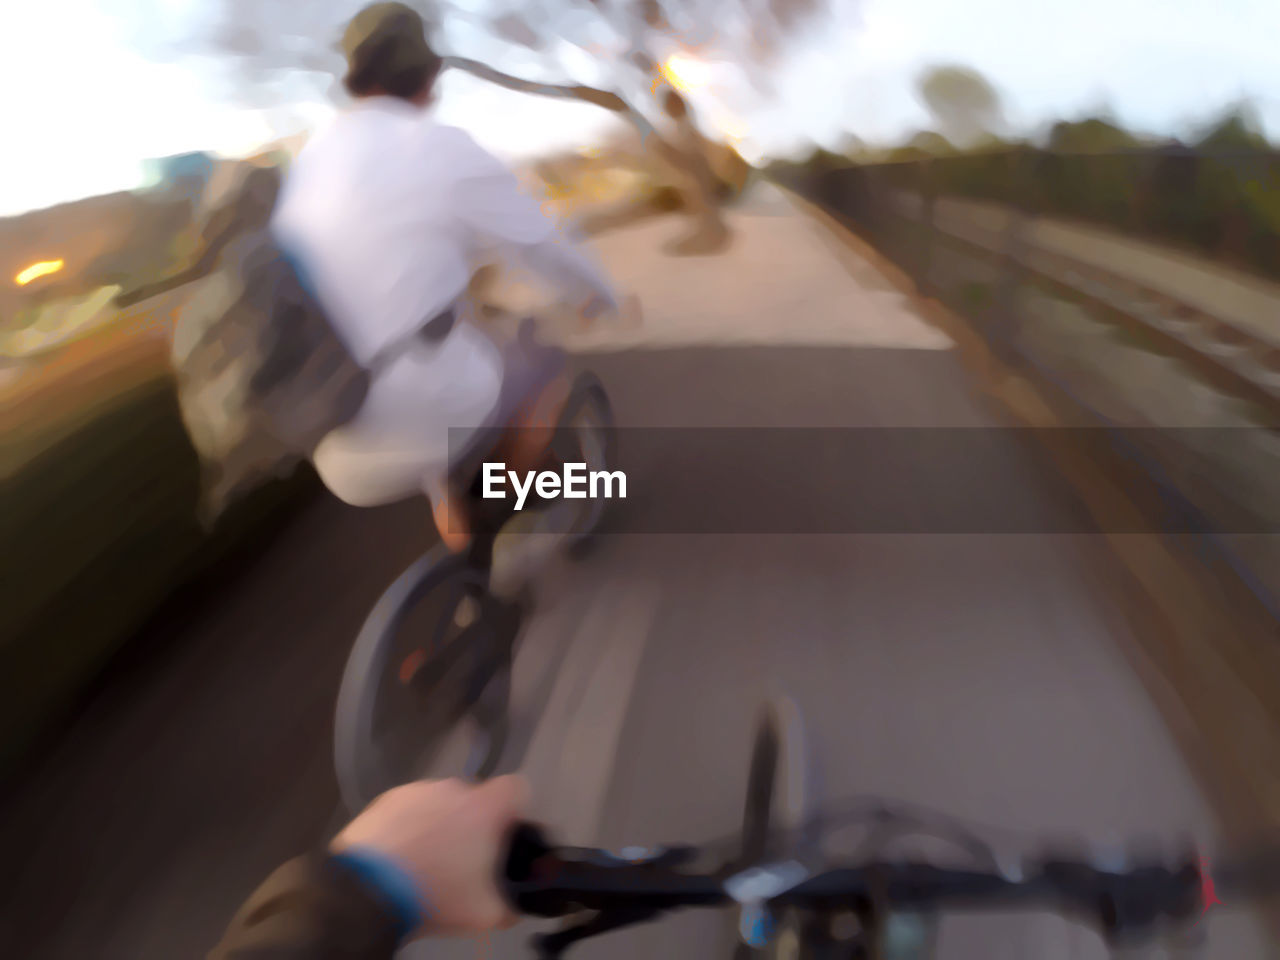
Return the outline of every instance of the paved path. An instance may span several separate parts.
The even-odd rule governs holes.
[[[1010,849],[1045,832],[1103,846],[1134,834],[1214,836],[1211,814],[1124,656],[1129,630],[1114,589],[1114,563],[1091,536],[703,536],[614,536],[590,565],[549,569],[517,663],[515,694],[520,729],[506,762],[534,779],[539,813],[569,841],[617,844],[724,837],[740,815],[752,716],[762,696],[783,689],[802,703],[831,802],[870,792],[927,804],[1001,828],[992,837]],[[312,506],[258,561],[197,606],[158,621],[45,766],[24,781],[2,819],[0,846],[12,851],[0,955],[133,960],[199,955],[241,897],[273,864],[323,837],[334,824],[336,792],[329,766],[332,704],[346,649],[373,597],[428,543],[421,504],[356,512],[325,498]],[[652,251],[674,224],[649,224],[598,241],[612,269],[649,296],[646,328],[572,341],[610,388],[621,423],[634,426],[980,426],[998,421],[973,393],[954,353],[863,263],[852,281],[816,228],[766,195],[736,217],[742,244],[726,257],[697,262],[664,260]],[[1100,957],[1095,939],[1060,920],[1040,916],[948,920],[941,957],[1059,960]],[[724,917],[691,914],[589,945],[582,957],[695,958],[723,955]],[[1013,450],[1002,483],[1054,513],[1079,509],[1063,486],[1029,451]],[[776,491],[750,473],[723,496],[745,514],[764,497],[833,498],[858,478],[814,474],[803,489]],[[1247,916],[1224,912],[1212,918],[1213,960],[1271,958]],[[680,482],[660,456],[626,460],[633,488],[678,496]],[[476,943],[461,942],[408,951],[422,957],[475,957]],[[518,957],[523,928],[494,939],[489,956]],[[638,495],[621,513],[621,530],[641,528],[645,498]],[[745,329],[762,340],[772,323],[778,345],[742,344]],[[787,285],[801,278],[811,289],[796,297]]]
[[[788,345],[947,350],[950,339],[912,314],[906,298],[867,264],[858,262],[852,272],[839,269],[837,247],[807,219],[798,217],[780,190],[761,184],[749,205],[733,216],[740,230],[728,256],[675,258],[637,250],[656,251],[680,229],[674,220],[653,220],[600,237],[593,243],[620,289],[643,294],[645,320],[640,327],[611,328],[603,324],[586,331],[573,330],[564,334],[570,348],[583,352],[703,346]],[[539,298],[526,286],[511,281],[495,295],[514,309],[538,310]]]

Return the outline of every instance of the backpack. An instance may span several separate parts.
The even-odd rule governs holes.
[[[270,229],[270,218],[281,184],[279,168],[255,167],[221,205],[209,214],[207,274],[190,286],[191,294],[176,313],[172,355],[183,418],[203,466],[201,520],[214,520],[231,501],[273,476],[284,476],[310,455],[326,434],[354,417],[367,395],[371,376],[349,353],[296,261],[279,246]]]

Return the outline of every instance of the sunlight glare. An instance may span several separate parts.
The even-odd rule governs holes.
[[[686,54],[676,53],[668,57],[661,69],[663,78],[681,93],[688,93],[694,89],[706,86],[710,80],[708,65]]]
[[[41,277],[58,272],[64,267],[64,260],[60,258],[52,260],[37,262],[20,271],[15,277],[15,283],[19,286],[24,286]]]

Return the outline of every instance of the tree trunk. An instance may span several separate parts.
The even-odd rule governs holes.
[[[692,233],[669,244],[668,251],[682,255],[713,253],[721,251],[729,240],[729,231],[723,220],[716,195],[716,178],[710,166],[704,141],[692,120],[687,104],[676,90],[668,87],[662,95],[662,108],[675,125],[676,140],[672,154],[667,160],[681,182],[683,197],[693,220]]]
[[[557,84],[532,81],[512,76],[478,61],[465,58],[449,56],[443,59],[444,67],[457,69],[510,90],[557,99],[574,100],[593,104],[602,108],[625,116],[627,120],[634,125],[646,141],[651,136],[661,140],[652,125],[637,111],[621,97],[615,93],[580,84]]]

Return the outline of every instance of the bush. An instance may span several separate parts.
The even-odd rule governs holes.
[[[1074,122],[1059,122],[1053,126],[1048,139],[1048,149],[1055,152],[1074,153],[1102,153],[1134,149],[1140,146],[1139,141],[1125,130],[1102,118],[1093,117]]]
[[[315,485],[313,475],[301,474],[290,481],[265,486],[228,513],[210,535],[202,533],[195,516],[200,481],[197,458],[183,428],[172,383],[152,376],[106,398],[77,399],[81,407],[92,402],[91,414],[75,413],[71,427],[50,422],[36,427],[48,441],[26,436],[28,450],[37,450],[6,480],[4,509],[0,513],[0,547],[21,571],[21,590],[9,591],[0,609],[0,675],[7,682],[0,694],[0,768],[8,766],[29,750],[42,731],[64,714],[84,687],[177,586],[196,577],[240,545],[249,544],[268,529],[266,521]]]
[[[1163,147],[1105,153],[1068,153],[1023,149],[983,155],[971,154],[934,160],[932,169],[937,191],[1021,206],[1033,213],[1090,221],[1162,242],[1192,248],[1196,253],[1274,278],[1280,275],[1280,153],[1273,150],[1242,150],[1228,153]]]

